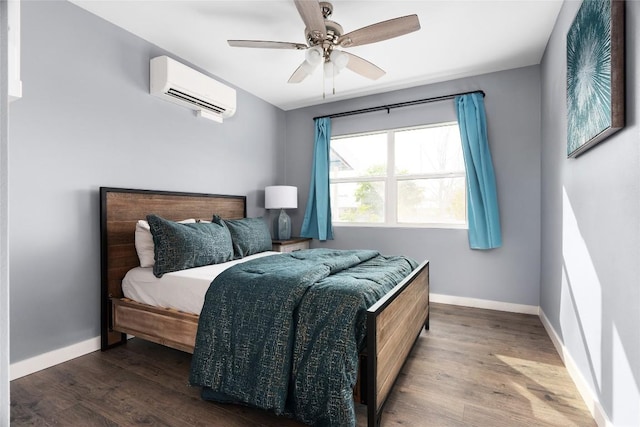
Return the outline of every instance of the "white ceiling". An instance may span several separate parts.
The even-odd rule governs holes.
[[[228,47],[226,39],[254,39],[305,43],[304,25],[292,0],[221,1],[217,0],[176,1],[172,0],[72,0],[72,2],[230,83],[251,93],[285,110],[462,77],[539,64],[563,0],[433,0],[411,1],[376,0],[332,0],[334,8],[331,19],[341,24],[346,33],[377,22],[414,13],[418,15],[422,28],[417,32],[369,45],[345,49],[372,62],[388,73],[374,82],[345,69],[335,79],[336,95],[332,95],[332,80],[323,81],[321,68],[300,84],[288,84],[287,80],[304,59],[304,51]],[[327,96],[323,101],[323,89]]]

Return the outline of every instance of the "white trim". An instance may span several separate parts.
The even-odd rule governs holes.
[[[332,224],[334,228],[344,227],[347,228],[388,228],[393,229],[400,228],[415,229],[413,228],[436,229],[457,229],[464,230],[468,229],[468,224],[464,223],[401,223],[389,224],[381,222],[379,223],[351,222],[341,222],[333,220]]]
[[[591,414],[599,427],[613,427],[613,423],[609,420],[607,415],[599,401],[597,396],[587,382],[575,362],[568,350],[565,346],[542,309],[540,309],[539,317],[548,334],[563,362],[569,374],[577,388]]]
[[[485,309],[517,313],[537,315],[539,314],[539,307],[528,305],[503,302],[490,300],[462,297],[430,293],[430,302],[462,306]]]
[[[53,366],[76,358],[82,356],[100,349],[101,342],[101,338],[98,336],[79,343],[74,344],[17,362],[10,365],[10,379],[14,380]]]

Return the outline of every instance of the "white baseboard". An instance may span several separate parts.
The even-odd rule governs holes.
[[[535,306],[511,303],[480,299],[436,294],[431,293],[429,298],[430,302],[478,308],[526,314],[539,315],[539,307]]]
[[[39,371],[90,353],[100,349],[101,345],[101,338],[98,336],[79,343],[55,350],[14,363],[10,365],[10,380],[14,380]]]
[[[599,401],[597,396],[587,382],[577,366],[574,360],[563,343],[544,312],[540,309],[539,317],[548,334],[549,335],[569,374],[577,388],[591,414],[599,427],[613,427],[613,423],[609,419]]]

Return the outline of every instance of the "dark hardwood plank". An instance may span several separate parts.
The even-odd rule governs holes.
[[[396,382],[383,411],[382,426],[434,426],[443,427],[480,426],[509,427],[517,425],[590,427],[596,425],[577,391],[538,318],[534,316],[435,304],[430,309],[430,332],[423,331]],[[33,425],[38,426],[122,426],[145,425],[170,426],[302,426],[298,422],[263,411],[238,405],[219,404],[201,401],[198,390],[187,385],[191,358],[190,354],[133,338],[126,345],[104,352],[96,352],[11,382],[11,426]],[[356,405],[359,426],[366,426],[366,405]]]

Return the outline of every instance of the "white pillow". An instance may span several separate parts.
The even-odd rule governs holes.
[[[150,226],[146,220],[138,220],[135,231],[135,246],[139,259],[141,267],[153,267],[155,263],[154,250],[154,244],[152,235],[150,231]],[[196,219],[187,219],[185,220],[179,221],[179,223],[195,223]]]

